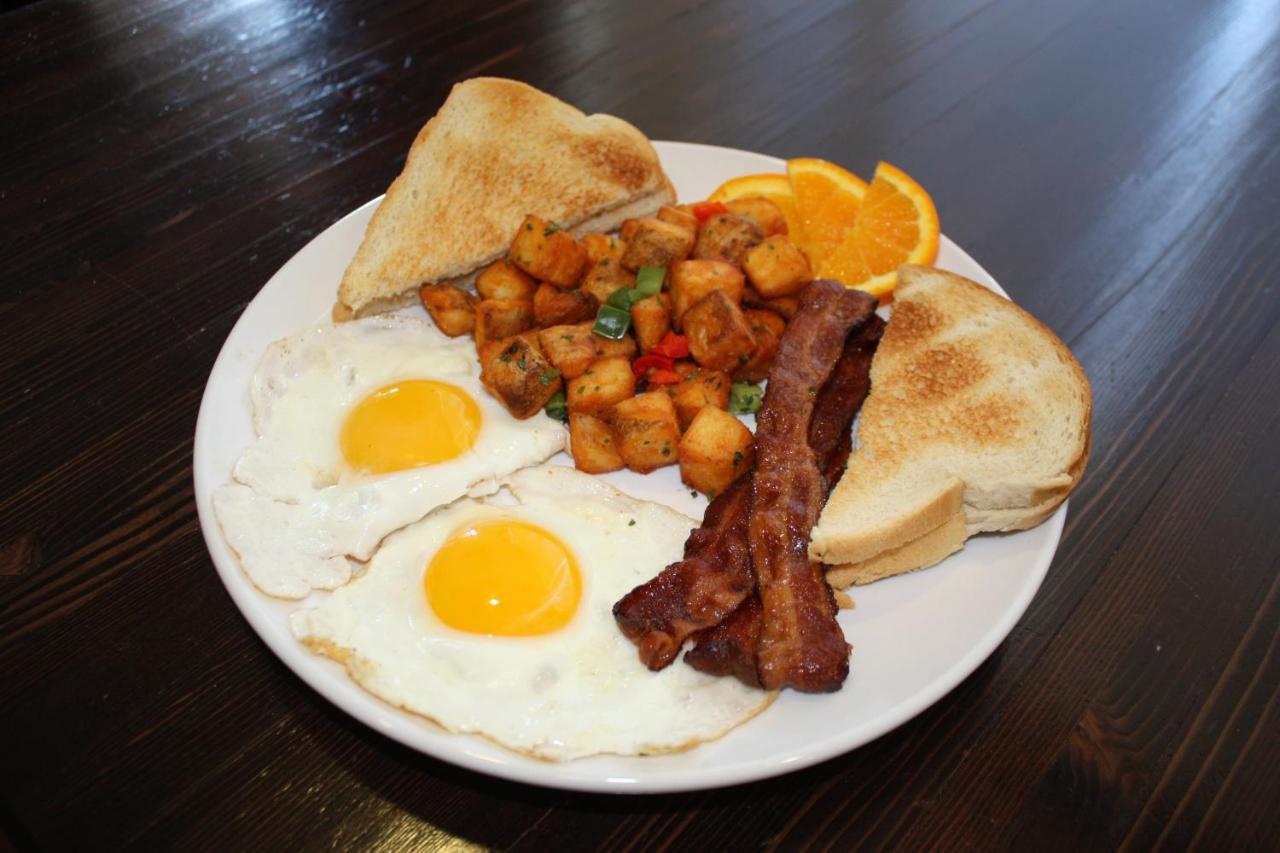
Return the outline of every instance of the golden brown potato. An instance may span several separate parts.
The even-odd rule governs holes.
[[[624,245],[632,238],[639,226],[641,220],[637,219],[629,219],[624,221],[620,229],[619,236]]]
[[[748,381],[761,381],[766,379],[778,350],[782,333],[785,329],[786,323],[781,317],[770,311],[759,309],[743,309],[743,315],[755,339],[755,348],[748,361],[732,371],[734,379]]]
[[[798,247],[784,235],[776,235],[766,239],[758,245],[748,250],[743,259],[743,270],[755,289],[765,300],[797,294],[812,278],[812,272],[807,259]]]
[[[644,266],[666,267],[687,257],[694,244],[694,234],[682,227],[656,218],[638,219],[631,236],[626,239],[626,248],[621,259],[622,265],[632,271]]]
[[[755,196],[727,201],[726,206],[730,213],[753,222],[765,238],[778,234],[788,234],[788,227],[784,215],[775,203],[763,197]]]
[[[634,339],[629,333],[619,340],[613,340],[602,337],[593,333],[592,337],[596,347],[597,355],[602,358],[611,357],[622,357],[629,360],[635,356],[637,349]],[[590,330],[591,324],[587,324]]]
[[[608,411],[606,419],[613,432],[618,450],[628,469],[643,473],[677,462],[680,436],[677,419],[672,401],[665,393],[655,391],[634,396],[617,403]]]
[[[532,300],[535,326],[542,328],[549,326],[579,323],[595,317],[599,304],[593,296],[578,289],[563,290],[543,282],[538,287]]]
[[[697,218],[691,211],[677,207],[669,206],[663,206],[658,210],[657,219],[683,228],[696,236],[699,224]]]
[[[581,238],[580,243],[586,253],[588,266],[593,265],[607,256],[618,260],[625,248],[625,243],[619,237],[602,233],[592,233]]]
[[[474,295],[455,286],[446,284],[425,284],[420,289],[420,300],[435,324],[444,334],[453,337],[469,334],[475,329],[475,306],[477,301]]]
[[[534,315],[532,302],[527,300],[486,300],[478,301],[475,310],[475,336],[477,347],[482,346],[486,341],[506,338],[526,331],[534,327]]]
[[[692,251],[692,258],[700,260],[716,260],[728,262],[736,267],[741,267],[742,258],[748,250],[762,241],[763,237],[759,228],[750,220],[727,213],[712,215],[702,224]]]
[[[777,314],[788,321],[794,315],[798,309],[798,297],[790,296],[767,299],[762,296],[749,285],[744,289],[742,304],[747,307],[763,309]]]
[[[698,368],[682,369],[679,365],[676,371],[682,374],[681,380],[673,385],[666,386],[666,391],[673,401],[676,411],[679,425],[682,430],[687,429],[699,410],[708,406],[727,410],[732,381],[729,375],[722,371]]]
[[[509,251],[509,260],[533,278],[567,289],[576,286],[586,265],[586,252],[569,231],[530,214],[520,226]]]
[[[588,366],[581,375],[567,383],[566,399],[569,411],[592,414],[601,412],[620,401],[634,396],[636,379],[627,357],[609,357],[597,359]]]
[[[709,406],[701,409],[679,441],[678,450],[681,480],[690,487],[709,495],[719,494],[741,474],[750,469],[754,459],[754,439],[749,429],[734,416],[723,410]]]
[[[484,269],[476,278],[476,289],[482,299],[509,300],[532,300],[538,284],[524,272],[506,259],[500,259]]]
[[[673,319],[675,327],[681,329],[685,312],[713,290],[721,290],[735,303],[741,302],[744,290],[744,277],[742,272],[732,265],[721,261],[689,260],[680,262],[672,266],[670,276],[673,299]]]
[[[755,338],[739,307],[721,290],[713,290],[685,313],[683,320],[684,330],[689,342],[691,356],[700,366],[730,372],[739,366],[748,363],[755,348]]]
[[[535,333],[527,333],[499,340],[492,339],[479,344],[482,382],[503,404],[514,417],[522,420],[539,412],[562,385],[559,372],[539,350]]]
[[[569,419],[571,450],[576,468],[587,473],[598,474],[618,470],[625,466],[615,443],[612,431],[606,422],[595,416],[583,413],[571,413]]]
[[[637,343],[641,352],[646,352],[658,344],[670,330],[671,313],[665,292],[633,302],[631,310],[632,325]]]
[[[599,356],[596,345],[596,337],[591,330],[591,324],[584,323],[571,325],[558,325],[545,328],[538,332],[538,339],[543,351],[551,362],[567,380],[580,376]]]
[[[601,304],[606,303],[609,297],[617,290],[634,287],[636,282],[636,274],[624,268],[617,257],[604,257],[590,267],[583,280],[581,289],[592,296]]]

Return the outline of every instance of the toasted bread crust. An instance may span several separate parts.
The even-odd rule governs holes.
[[[842,589],[854,585],[864,585],[883,578],[932,566],[963,547],[967,534],[964,513],[956,513],[936,528],[895,548],[888,549],[863,562],[834,566],[827,573],[827,580],[831,586]]]

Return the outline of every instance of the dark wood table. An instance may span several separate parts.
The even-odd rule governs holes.
[[[0,16],[2,302],[0,306],[0,757],[3,836],[17,848],[543,848],[934,847],[1275,849],[1280,835],[1280,200],[1280,15],[1270,2],[879,0],[852,5],[702,2],[317,5],[270,0],[67,3],[49,0]],[[342,714],[286,669],[248,627],[216,577],[197,524],[190,473],[196,407],[215,355],[245,304],[280,265],[329,223],[386,188],[415,133],[456,80],[481,73],[522,78],[585,109],[623,115],[655,138],[697,140],[785,156],[820,155],[868,173],[881,156],[909,170],[937,199],[944,230],[1072,346],[1093,381],[1094,453],[1049,577],[1011,637],[963,684],[913,721],[857,751],[786,777],[723,790],[650,797],[585,796],[497,781],[413,753]]]

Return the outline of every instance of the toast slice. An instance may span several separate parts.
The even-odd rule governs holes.
[[[363,241],[343,276],[333,314],[335,321],[396,309],[415,300],[417,287],[425,283],[470,283],[477,271],[505,254],[525,214],[532,213],[579,233],[616,229],[627,218],[647,216],[675,200],[675,192],[647,138],[630,124],[609,115],[587,115],[552,96],[520,82],[497,78],[475,78],[456,84],[438,113],[424,126],[410,148],[402,173],[395,179],[369,223]]]
[[[1091,393],[1085,373],[1067,348],[1049,329],[1010,301],[960,276],[928,267],[902,266],[891,317],[872,366],[872,388],[859,418],[855,449],[811,536],[810,555],[834,567],[828,578],[837,586],[866,582],[933,564],[960,547],[966,537],[980,532],[1023,529],[1042,522],[1064,501],[1083,475],[1090,447]]]

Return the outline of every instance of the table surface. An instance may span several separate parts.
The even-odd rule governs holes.
[[[874,0],[853,5],[696,2],[334,5],[276,1],[105,3],[40,2],[0,16],[2,298],[0,302],[0,753],[3,757],[0,845],[50,847],[609,847],[769,847],[1268,848],[1280,838],[1280,579],[1280,16],[1273,2]],[[1094,451],[1049,577],[1011,637],[968,680],[919,717],[862,749],[786,777],[723,790],[646,798],[571,794],[492,780],[416,754],[342,715],[282,666],[247,626],[220,584],[203,545],[191,492],[192,435],[204,380],[233,322],[272,272],[330,222],[382,191],[398,171],[409,142],[455,81],[481,73],[522,78],[585,109],[622,115],[654,138],[693,140],[787,156],[821,155],[867,174],[882,156],[912,173],[936,198],[945,231],[1070,345],[1092,378]]]

